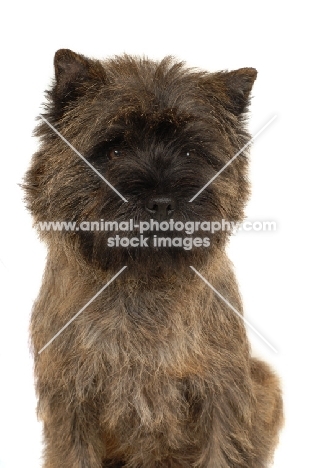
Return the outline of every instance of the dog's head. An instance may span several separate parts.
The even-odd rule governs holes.
[[[198,227],[201,221],[242,221],[243,209],[249,193],[247,178],[247,158],[245,150],[218,175],[223,168],[250,139],[244,127],[251,89],[256,76],[255,69],[246,68],[230,72],[209,73],[192,70],[168,57],[159,62],[124,55],[103,62],[92,60],[67,50],[59,50],[55,56],[55,81],[48,95],[45,118],[53,128],[42,120],[36,131],[42,142],[41,149],[34,156],[32,165],[25,178],[28,205],[36,221],[69,221],[79,223],[99,221],[133,222],[135,226],[150,221],[183,223],[197,222],[195,231],[190,237],[185,230],[150,231],[146,228],[143,234],[148,238],[147,246],[108,247],[108,239],[117,235],[131,239],[140,237],[137,226],[129,232],[106,232],[94,230],[61,231],[56,235],[67,240],[72,238],[88,262],[94,262],[103,268],[121,266],[133,262],[148,269],[189,264],[194,260],[199,267],[214,245],[224,245],[228,232],[211,233]],[[202,245],[184,249],[183,240],[189,237],[210,238],[210,247]],[[182,240],[160,247],[154,246],[154,236],[173,239],[177,237]],[[42,235],[48,239],[56,234],[46,230]],[[56,133],[54,129],[79,152],[80,156]],[[201,189],[211,180],[210,184],[198,194]],[[92,168],[80,157],[84,156]]]

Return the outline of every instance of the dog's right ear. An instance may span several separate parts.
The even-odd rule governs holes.
[[[89,72],[90,66],[89,60],[82,55],[75,53],[69,49],[60,49],[55,53],[54,60],[54,64],[56,81],[58,88],[64,88],[68,84],[87,77]]]
[[[61,49],[56,52],[54,59],[55,77],[55,84],[51,94],[55,105],[59,108],[62,108],[72,101],[83,95],[86,89],[93,84],[94,80],[99,81],[104,81],[105,77],[104,69],[103,68],[99,61],[89,59],[68,49]]]

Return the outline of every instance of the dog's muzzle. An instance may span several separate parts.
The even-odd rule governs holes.
[[[152,218],[158,221],[162,221],[171,218],[175,210],[176,205],[176,201],[173,197],[161,196],[156,196],[148,199],[145,206],[146,211],[150,214]]]

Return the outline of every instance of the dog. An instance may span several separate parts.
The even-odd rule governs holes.
[[[233,158],[250,140],[246,125],[252,87],[258,73],[252,68],[212,73],[192,69],[170,57],[159,61],[124,55],[100,61],[63,49],[55,54],[55,79],[47,94],[45,110],[36,129],[41,144],[24,179],[26,202],[36,224],[60,222],[73,223],[76,229],[38,229],[49,250],[42,286],[32,312],[31,337],[38,401],[38,414],[44,425],[44,468],[91,468],[114,467],[141,468],[265,468],[271,463],[283,419],[281,391],[277,376],[265,363],[252,357],[242,317],[232,311],[230,305],[242,314],[242,305],[233,268],[224,250],[231,232],[225,230],[205,231],[203,222],[241,223],[250,191],[248,179],[248,148]],[[118,231],[80,229],[86,223],[117,222]],[[125,234],[119,226],[131,227]],[[187,234],[193,226],[195,238]]]

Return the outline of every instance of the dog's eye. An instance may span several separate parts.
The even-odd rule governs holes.
[[[107,155],[109,160],[117,159],[118,158],[124,156],[125,152],[122,150],[113,148],[109,150],[108,149]]]
[[[194,151],[190,150],[189,151],[185,151],[185,156],[188,158],[193,156],[194,155]]]

